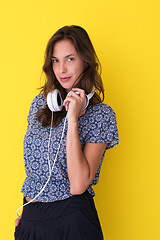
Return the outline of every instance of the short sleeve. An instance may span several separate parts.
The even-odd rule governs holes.
[[[100,103],[102,104],[98,104],[91,108],[91,110],[88,117],[88,123],[86,127],[87,131],[86,138],[86,143],[108,143],[106,150],[115,147],[119,142],[118,131],[117,126],[116,115],[112,108],[110,106]]]
[[[36,114],[40,108],[44,107],[44,106],[46,103],[46,101],[42,94],[40,94],[36,96],[33,100],[30,107],[29,112],[27,119],[28,125],[27,129],[28,131],[31,127],[31,125],[33,126],[36,122],[37,124],[37,119]]]

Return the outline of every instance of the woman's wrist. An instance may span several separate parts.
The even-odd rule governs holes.
[[[78,119],[74,118],[70,118],[69,120],[68,118],[68,126],[78,126]]]

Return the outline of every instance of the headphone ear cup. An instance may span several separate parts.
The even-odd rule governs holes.
[[[48,93],[47,98],[47,104],[50,110],[54,112],[57,112],[62,110],[63,106],[63,99],[62,99],[60,91],[57,89],[53,90],[53,91]]]

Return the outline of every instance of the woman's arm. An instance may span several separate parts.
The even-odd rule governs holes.
[[[98,143],[100,144],[94,143],[89,143],[85,144],[84,150],[82,152],[80,141],[78,127],[78,123],[76,124],[69,123],[68,125],[67,138],[67,165],[68,173],[70,184],[70,193],[74,195],[83,193],[87,188],[94,178],[96,172],[105,149],[107,145],[107,143]]]
[[[79,134],[78,123],[78,119],[79,115],[83,114],[81,110],[84,104],[84,100],[85,94],[83,90],[79,89],[73,89],[81,93],[79,97],[76,93],[71,93],[64,102],[65,107],[69,101],[70,104],[67,115],[68,122],[67,139],[66,147],[67,157],[67,165],[68,175],[70,183],[70,192],[74,195],[83,193],[87,188],[92,181],[94,177],[105,149],[108,143],[98,143],[100,144],[88,143],[86,144],[83,151],[81,147]]]

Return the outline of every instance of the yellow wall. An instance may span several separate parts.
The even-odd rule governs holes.
[[[101,0],[97,1],[89,0],[73,1],[35,0],[10,0],[1,2],[0,10],[1,36],[0,53],[1,109],[0,127],[1,139],[1,159],[0,176],[1,224],[0,239],[6,240],[13,239],[15,212],[22,202],[22,195],[20,191],[25,175],[23,160],[23,139],[27,124],[26,120],[30,104],[34,96],[38,94],[36,88],[41,85],[40,78],[46,44],[51,35],[61,26],[73,24],[80,25],[88,31],[102,64],[106,98],[105,102],[115,110],[117,117],[120,140],[120,144],[112,150],[107,151],[103,165],[99,183],[95,188],[97,195],[95,199],[104,234],[106,240],[160,240],[160,181],[159,172],[160,168],[159,157],[159,124],[160,120],[159,105],[160,69],[159,62],[160,50],[159,19],[160,5],[158,0],[137,0],[132,1],[122,0]]]

